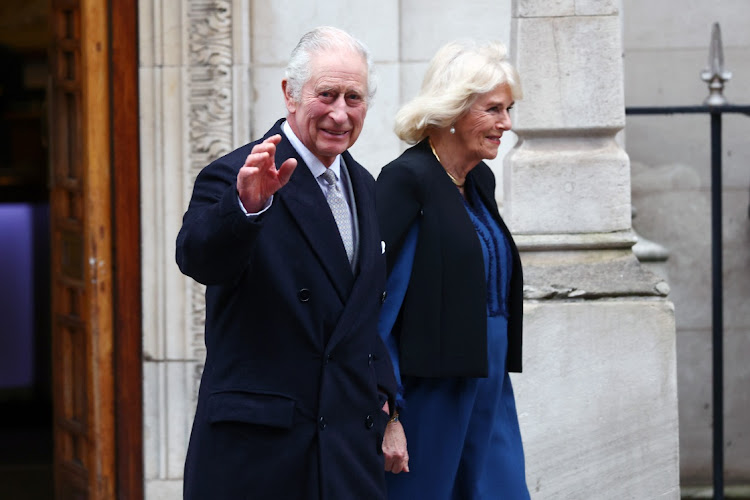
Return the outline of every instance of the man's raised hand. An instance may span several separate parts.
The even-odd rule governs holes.
[[[281,140],[281,135],[276,134],[253,147],[237,177],[237,191],[240,199],[247,213],[256,213],[263,209],[267,201],[273,194],[287,183],[297,165],[297,160],[293,158],[286,159],[277,170],[274,160],[277,145]]]

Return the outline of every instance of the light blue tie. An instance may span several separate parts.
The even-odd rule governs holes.
[[[326,193],[326,199],[330,207],[340,233],[350,264],[352,264],[354,251],[350,211],[341,191],[338,186],[336,176],[334,172],[328,168],[320,177],[324,179],[328,186]]]

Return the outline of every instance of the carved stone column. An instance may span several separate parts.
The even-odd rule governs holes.
[[[637,241],[631,227],[630,172],[628,157],[614,139],[624,125],[623,76],[619,0],[516,0],[514,5],[511,46],[526,94],[516,107],[514,128],[520,140],[505,160],[505,215],[522,252],[525,272],[524,373],[514,378],[527,459],[527,479],[533,498],[679,498],[678,439],[674,317],[666,283],[640,266],[630,247]]]
[[[197,395],[198,384],[205,355],[203,339],[204,309],[203,287],[180,273],[174,258],[176,236],[191,194],[193,182],[200,169],[214,159],[249,140],[251,103],[249,13],[251,0],[141,0],[139,5],[140,63],[142,238],[143,243],[144,399],[144,449],[145,495],[147,499],[181,498],[184,461]]]

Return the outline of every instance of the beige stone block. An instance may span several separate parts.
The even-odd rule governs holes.
[[[142,241],[143,291],[144,356],[149,359],[186,358],[186,352],[182,341],[184,301],[185,278],[181,276],[174,260],[174,244],[192,187],[192,179],[187,179],[186,151],[189,147],[187,131],[183,124],[187,123],[184,102],[184,70],[176,67],[151,69],[142,69],[140,74],[141,112],[141,223],[143,230]],[[171,332],[181,332],[167,337],[164,326],[169,324],[176,326]]]
[[[622,0],[575,0],[575,12],[577,16],[619,16]]]
[[[739,330],[750,331],[750,281],[748,277],[748,264],[750,260],[750,191],[747,187],[743,189],[724,191],[723,196],[723,216],[722,220],[723,238],[723,278],[724,290],[723,294],[724,306],[724,323],[726,327]]]
[[[153,13],[155,5],[154,0],[138,0],[138,50],[139,68],[155,66],[156,62],[155,51],[156,50],[155,43],[157,36],[154,30],[155,17]]]
[[[158,0],[154,3],[152,11],[155,17],[154,22],[154,29],[155,65],[160,66],[179,66],[187,62],[186,54],[189,49],[187,42],[190,23],[188,16],[191,3],[186,0]]]
[[[705,47],[682,49],[669,49],[659,48],[644,50],[626,45],[624,61],[625,81],[625,102],[627,106],[690,106],[701,105],[709,94],[708,84],[701,79],[701,72],[706,68],[708,59],[708,42]],[[750,102],[750,85],[741,85],[750,80],[750,47],[737,47],[725,46],[724,52],[725,62],[725,69],[732,73],[731,79],[725,83],[724,94],[730,104],[746,104]]]
[[[250,139],[254,140],[260,137],[279,119],[287,115],[281,83],[284,76],[284,66],[261,66],[255,65],[252,70],[252,85],[253,89],[252,120]]]
[[[644,193],[639,190],[638,195],[634,190],[634,201],[640,213],[634,224],[640,232],[650,234],[670,249],[670,256],[667,266],[673,291],[672,298],[676,305],[678,327],[683,328],[711,328],[711,285],[712,275],[711,212],[710,195],[704,192],[688,191],[665,193]],[[747,192],[733,191],[724,194],[723,237],[723,273],[724,325],[729,328],[747,328],[750,323],[750,310],[747,306],[750,289],[744,270],[750,256],[750,249],[747,244],[749,234],[747,215],[749,201]]]
[[[252,55],[251,51],[252,43],[252,25],[250,21],[253,1],[251,0],[232,0],[232,7],[231,15],[232,23],[232,35],[231,39],[232,51],[232,64],[246,67],[252,63]]]
[[[641,177],[633,189],[644,189],[648,191],[666,191],[672,189],[687,189],[686,183],[692,184],[692,189],[701,189],[710,190],[711,177],[710,130],[708,117],[696,115],[675,115],[673,116],[628,116],[626,130],[626,148],[634,164],[642,166],[638,169]],[[665,147],[668,143],[671,147]]]
[[[514,47],[514,57],[524,85],[524,105],[517,108],[515,118],[516,132],[607,129],[618,129],[624,125],[624,114],[622,72],[622,54],[620,44],[620,26],[617,16],[599,17],[586,17],[542,18],[515,19],[514,38],[511,43]]]
[[[495,176],[496,188],[495,193],[495,197],[500,205],[504,204],[504,200],[505,162],[505,158],[513,149],[517,143],[518,139],[517,135],[512,130],[504,132],[501,140],[501,144],[498,150],[498,154],[495,159],[485,160]],[[501,213],[504,213],[504,207],[501,206]]]
[[[576,4],[576,0],[516,0],[513,2],[513,17],[548,17],[571,16],[575,15]]]
[[[394,117],[399,107],[399,78],[400,72],[398,64],[378,63],[376,69],[378,77],[378,90],[373,102],[368,110],[363,129],[357,141],[350,150],[354,158],[367,169],[376,178],[382,167],[397,157],[401,151],[400,141],[393,131]]]
[[[615,0],[515,0],[513,17],[552,17],[575,16],[598,16],[617,15],[619,12],[620,1]]]
[[[505,202],[506,216],[514,232],[524,234],[578,233],[624,231],[630,228],[631,207],[630,194],[630,175],[628,159],[624,152],[611,140],[590,141],[565,139],[557,140],[536,139],[524,143],[512,151],[506,158]]]
[[[747,432],[747,423],[750,419],[750,395],[747,389],[750,384],[750,366],[747,362],[747,354],[750,350],[750,326],[746,323],[743,327],[725,330],[724,337],[725,355],[724,359],[725,387],[725,408],[726,474],[727,481],[738,483],[746,481],[748,472],[750,468],[750,437]]]
[[[678,329],[677,338],[681,466],[682,476],[694,484],[712,484],[713,413],[712,394],[712,332],[709,328],[696,330],[688,329]],[[750,345],[747,326],[743,329],[724,329],[724,396],[725,480],[737,483],[745,482],[750,465],[750,441],[746,432],[750,406],[750,400],[746,389],[750,381],[750,370],[746,358]]]
[[[161,75],[161,70],[152,68],[140,68],[139,73],[140,127],[140,185],[141,207],[141,262],[144,270],[156,269],[158,248],[153,243],[157,240],[160,223],[154,219],[158,204],[158,194],[156,188],[161,161],[158,156],[160,143],[157,135],[161,127],[161,116],[158,112],[157,103],[161,103],[158,81]],[[161,352],[158,341],[158,329],[159,319],[157,306],[159,298],[157,273],[142,272],[142,305],[143,350],[145,358],[159,357]]]
[[[626,48],[624,60],[625,92],[625,105],[630,106],[674,106],[701,105],[709,93],[707,84],[701,80],[701,72],[706,66],[707,50],[653,50],[643,51]]]
[[[251,120],[253,109],[253,105],[254,95],[250,67],[245,65],[234,65],[232,69],[233,105],[232,116],[233,123],[232,128],[233,135],[232,148],[235,149],[251,141]]]
[[[400,79],[399,83],[400,93],[400,106],[416,97],[418,94],[423,82],[425,73],[428,67],[428,61],[422,61],[418,62],[402,62],[400,65]]]
[[[183,498],[183,482],[180,478],[176,480],[146,480],[145,485],[144,498],[147,500],[178,500]]]
[[[143,456],[144,478],[146,482],[160,477],[162,468],[160,450],[161,450],[160,441],[162,435],[159,415],[162,408],[160,401],[159,370],[159,363],[147,361],[143,363]]]
[[[252,50],[254,62],[266,65],[286,65],[291,52],[303,34],[316,26],[329,25],[344,29],[367,45],[376,61],[395,61],[398,57],[398,3],[394,0],[389,0],[378,2],[336,0],[329,2],[300,2],[293,0],[255,2],[252,14],[253,45]]]
[[[200,372],[202,365],[194,362],[177,361],[173,362],[154,362],[146,361],[144,365],[144,475],[147,481],[153,479],[174,479],[182,477],[187,446],[196,406]]]
[[[523,253],[524,297],[528,300],[552,300],[577,299],[596,300],[636,296],[641,297],[665,297],[668,292],[668,286],[661,277],[655,275],[642,266],[629,248],[621,244],[620,248],[601,248],[594,250],[597,243],[596,237],[604,234],[608,236],[617,233],[587,233],[579,249],[539,249],[540,245],[533,246],[526,244],[526,235],[516,235],[516,242]]]
[[[175,361],[165,363],[163,385],[166,407],[166,411],[159,416],[164,419],[164,426],[167,442],[164,452],[167,460],[165,471],[168,478],[179,478],[183,477],[184,464],[191,430],[196,407],[199,382],[200,366],[194,362]]]
[[[188,327],[189,323],[189,313],[191,309],[189,289],[195,285],[193,280],[180,272],[174,257],[176,240],[178,229],[171,231],[165,231],[165,237],[160,240],[159,251],[161,265],[157,266],[159,276],[157,285],[160,295],[157,301],[157,314],[161,321],[156,331],[157,337],[157,355],[152,359],[177,360],[196,359],[194,340]]]
[[[190,106],[187,85],[189,78],[187,68],[164,68],[161,89],[162,102],[158,112],[163,125],[159,133],[159,142],[157,157],[160,164],[154,184],[156,199],[154,203],[155,211],[152,215],[159,230],[154,240],[146,243],[155,247],[155,263],[156,285],[159,296],[157,302],[149,307],[157,307],[158,322],[159,350],[155,359],[189,359],[193,357],[188,346],[188,335],[185,329],[173,329],[167,325],[184,326],[185,311],[190,308],[186,305],[185,286],[192,281],[181,274],[175,262],[175,243],[192,191],[194,178],[190,168],[192,129],[187,124],[192,124],[189,118]],[[181,185],[181,189],[174,188]]]
[[[713,22],[720,22],[725,47],[750,45],[750,33],[747,29],[747,23],[750,18],[750,3],[745,0],[720,0],[713,2],[705,2],[698,0],[656,2],[645,0],[623,0],[624,35],[629,47],[641,49],[652,48],[664,49],[703,48],[707,54]]]
[[[680,450],[681,472],[683,478],[689,478],[692,483],[711,484],[712,480],[712,432],[711,428],[712,416],[711,334],[710,329],[677,329],[677,352],[680,426]],[[676,314],[680,310],[676,305]]]
[[[429,61],[440,47],[451,40],[469,38],[498,40],[508,45],[510,37],[511,2],[499,2],[491,0],[472,0],[468,2],[456,2],[448,0],[413,0],[408,2],[402,2],[400,16],[401,59],[406,62]]]
[[[679,468],[677,390],[673,308],[667,300],[634,299],[588,302],[565,302],[561,301],[527,302],[524,309],[524,373],[512,375],[525,447],[528,485],[533,499],[585,498],[608,499],[679,499]]]
[[[672,192],[639,192],[634,181],[633,202],[638,210],[638,216],[634,221],[634,227],[641,234],[666,246],[670,252],[667,267],[671,289],[670,299],[675,303],[677,328],[709,328],[711,319],[711,294],[710,287],[711,277],[710,264],[711,260],[710,225],[710,199],[708,193],[690,190],[676,190]]]
[[[680,171],[692,178],[698,179],[698,186],[706,190],[710,190],[711,182],[711,137],[710,118],[706,115],[687,115],[682,114],[669,116],[627,116],[626,135],[626,150],[634,162],[650,165],[649,169],[658,171],[671,166],[680,166]],[[747,139],[750,135],[750,120],[742,115],[726,115],[722,120],[722,183],[725,189],[735,189],[746,190],[748,185],[747,165],[750,164],[750,150],[747,146]],[[668,186],[653,185],[664,189]]]

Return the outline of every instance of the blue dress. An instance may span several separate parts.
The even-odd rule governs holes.
[[[487,326],[489,373],[488,378],[429,378],[403,377],[404,405],[400,412],[408,447],[410,472],[397,474],[386,473],[389,500],[521,500],[530,499],[525,480],[524,454],[511,381],[506,367],[507,339],[507,298],[510,281],[511,255],[507,240],[478,195],[472,184],[467,182],[465,205],[481,243],[487,280]]]

